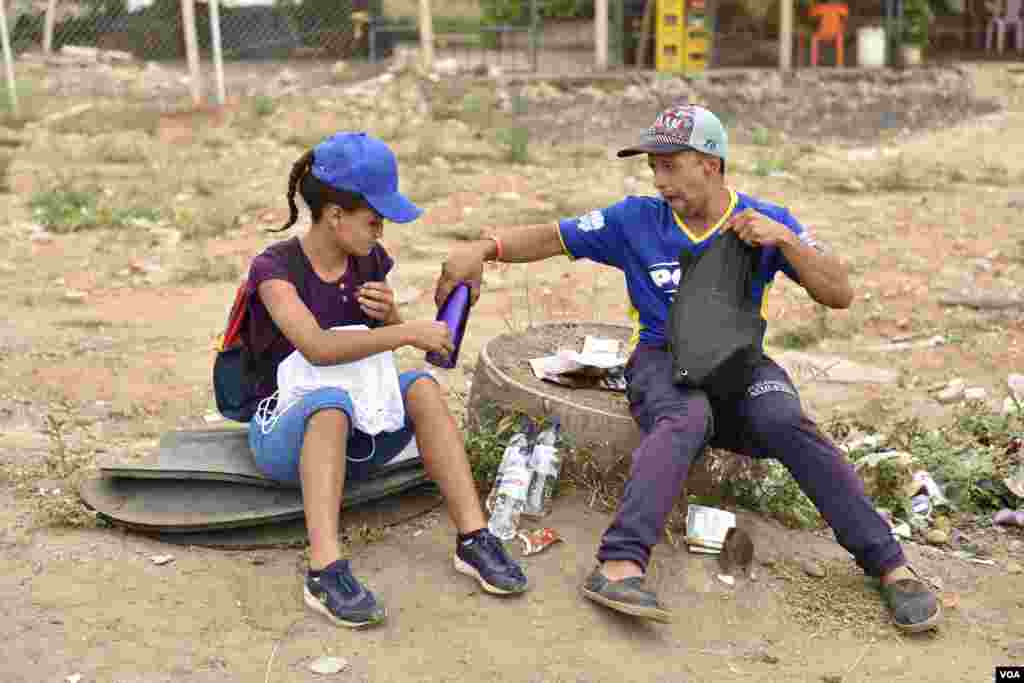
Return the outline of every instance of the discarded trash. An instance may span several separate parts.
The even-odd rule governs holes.
[[[999,525],[1004,525],[1024,527],[1024,511],[1016,511],[1008,509],[1003,509],[994,514],[993,523]]]
[[[909,525],[905,522],[904,522],[897,525],[892,528],[892,533],[894,537],[905,539],[910,539],[912,536],[912,531]]]
[[[729,529],[736,526],[736,518],[734,513],[702,505],[689,505],[687,512],[687,540],[690,551],[711,554],[720,553]]]
[[[312,661],[309,666],[310,670],[317,674],[326,675],[339,673],[348,667],[348,661],[343,658],[337,657],[323,656]]]
[[[540,518],[550,514],[555,487],[559,477],[562,458],[558,448],[560,433],[560,420],[556,417],[537,437],[531,452],[529,465],[531,472],[525,507],[522,515],[534,518]]]
[[[529,360],[531,368],[536,378],[572,388],[601,388],[624,393],[626,387],[623,371],[627,358],[620,353],[620,341],[587,336],[584,341],[582,353],[569,349],[562,349],[555,355],[537,358]]]
[[[532,421],[524,415],[520,429],[510,440],[505,450],[494,485],[486,501],[486,506],[490,514],[488,526],[491,532],[501,540],[506,541],[515,537],[521,513],[525,507],[530,481],[529,459],[530,455],[530,442],[533,438],[534,428]]]
[[[921,515],[926,517],[930,515],[932,508],[931,498],[926,494],[919,494],[911,498],[911,508],[913,513]]]
[[[554,543],[560,542],[563,540],[554,529],[548,527],[526,532],[520,532],[516,535],[523,543],[524,546],[523,555],[531,555],[539,553]]]
[[[941,603],[944,608],[950,609],[954,609],[958,607],[960,603],[960,597],[958,593],[954,592],[941,593],[939,597]]]
[[[919,470],[914,472],[912,481],[914,486],[920,487],[914,493],[919,493],[923,489],[926,493],[932,504],[937,506],[948,505],[949,501],[944,494],[943,490],[939,485],[926,470]]]
[[[173,561],[174,557],[171,555],[155,555],[150,557],[150,559],[154,564],[159,565],[165,565]]]

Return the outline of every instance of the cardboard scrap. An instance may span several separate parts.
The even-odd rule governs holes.
[[[571,388],[593,388],[624,392],[626,385],[623,373],[627,358],[619,353],[621,344],[618,340],[586,336],[581,353],[571,349],[561,349],[554,355],[529,360],[534,375],[539,379]]]

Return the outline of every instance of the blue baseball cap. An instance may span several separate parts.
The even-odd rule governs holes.
[[[398,223],[408,223],[418,218],[423,212],[398,191],[398,174],[396,158],[390,148],[382,141],[363,133],[341,132],[330,136],[314,148],[312,172],[317,179],[333,188],[361,194],[375,211],[386,219]]]

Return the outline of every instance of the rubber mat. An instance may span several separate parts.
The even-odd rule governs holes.
[[[157,479],[102,476],[86,480],[80,487],[80,494],[83,501],[103,518],[115,524],[142,530],[182,533],[254,526],[302,518],[303,514],[301,494],[298,488],[272,488],[209,480],[183,479]],[[423,466],[410,463],[405,467],[379,473],[372,479],[346,482],[342,509],[390,496],[424,484],[428,480]]]
[[[246,550],[262,548],[303,546],[307,541],[308,535],[304,519],[300,518],[257,526],[182,533],[161,532],[157,533],[142,532],[163,542],[181,545],[191,545],[230,550]],[[429,482],[398,494],[346,508],[340,517],[341,533],[364,526],[377,528],[396,525],[421,516],[440,506],[443,501],[435,485]]]
[[[257,467],[248,444],[248,431],[244,428],[216,428],[210,429],[170,431],[161,438],[156,464],[125,464],[102,467],[100,471],[104,476],[140,479],[169,479],[214,481],[277,488],[290,487],[267,478]],[[421,458],[414,439],[400,454],[377,472],[382,474],[413,466],[421,466]]]

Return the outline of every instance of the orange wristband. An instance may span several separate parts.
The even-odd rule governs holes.
[[[494,241],[496,248],[496,252],[495,261],[499,261],[502,259],[503,251],[503,246],[501,241],[498,237],[494,236],[487,236],[486,240],[487,239]]]

